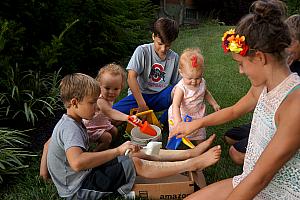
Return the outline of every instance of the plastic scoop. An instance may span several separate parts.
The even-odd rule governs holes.
[[[130,116],[128,116],[128,120],[134,124],[135,125],[139,127],[141,132],[148,135],[152,136],[156,136],[157,134],[156,130],[146,121],[138,123],[133,121],[135,120]]]
[[[176,138],[176,136],[173,136],[168,142],[166,146],[167,149],[171,149],[176,150],[179,146],[182,141],[185,145],[186,145],[191,148],[195,148],[194,144],[187,138],[186,137],[180,138]],[[190,122],[192,121],[192,117],[188,115],[187,114],[184,118],[184,122]],[[170,125],[174,125],[174,122],[171,120],[169,120]]]
[[[188,138],[184,137],[182,138],[182,142],[186,145],[191,148],[195,148],[194,144],[188,139]]]

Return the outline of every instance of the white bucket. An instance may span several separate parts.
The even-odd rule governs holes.
[[[134,127],[131,131],[131,141],[141,146],[146,146],[148,142],[153,141],[161,141],[161,130],[158,126],[154,125],[151,125],[155,130],[157,134],[156,136],[151,136],[147,134],[141,132],[139,127]]]

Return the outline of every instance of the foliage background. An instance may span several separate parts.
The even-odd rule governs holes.
[[[5,178],[0,190],[0,199],[59,199],[52,184],[42,182],[38,176],[39,157],[31,158],[31,153],[25,150],[32,150],[39,153],[46,138],[41,138],[49,135],[63,109],[58,97],[58,85],[61,77],[68,73],[81,72],[94,76],[102,65],[111,62],[116,62],[125,66],[128,60],[136,46],[150,41],[151,27],[157,16],[160,1],[155,0],[48,0],[0,0],[0,129],[5,131],[0,132],[0,176]],[[236,102],[247,90],[249,85],[245,77],[235,76],[238,72],[230,58],[224,56],[219,44],[219,39],[228,26],[220,26],[211,22],[224,22],[228,25],[236,24],[242,15],[248,12],[249,5],[254,1],[248,0],[211,0],[209,1],[195,1],[203,17],[199,27],[181,29],[179,37],[174,44],[173,49],[179,53],[186,47],[198,46],[202,49],[206,62],[206,68],[205,77],[214,96],[223,108]],[[234,175],[240,172],[241,168],[235,166],[228,156],[228,146],[222,141],[222,133],[233,126],[248,122],[251,118],[251,114],[225,125],[207,128],[209,133],[218,133],[216,144],[222,144],[222,160],[215,166],[205,171],[208,182],[211,183]],[[300,8],[300,0],[286,0],[289,14],[299,14]],[[23,134],[30,135],[29,144]],[[20,142],[10,142],[10,138]],[[21,175],[16,175],[22,168]],[[23,168],[29,166],[28,170]]]

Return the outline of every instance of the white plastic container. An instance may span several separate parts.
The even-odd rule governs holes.
[[[131,141],[141,146],[145,146],[151,141],[161,141],[161,130],[158,126],[152,125],[151,126],[156,130],[157,134],[156,136],[151,136],[147,134],[141,132],[139,127],[134,127],[131,131]]]

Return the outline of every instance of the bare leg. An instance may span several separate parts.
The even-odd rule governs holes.
[[[48,146],[50,142],[50,139],[48,139],[48,140],[44,145],[43,151],[40,164],[40,176],[45,180],[47,180],[51,178],[49,172],[48,173],[47,162]]]
[[[233,190],[232,182],[232,178],[228,179],[226,179],[212,184],[205,187],[190,195],[185,199],[187,200],[225,200]]]
[[[114,125],[113,128],[108,131],[112,136],[112,138],[113,140],[117,138],[118,136],[118,130]]]
[[[232,145],[229,150],[229,154],[231,158],[235,163],[239,165],[243,165],[245,156],[245,153],[240,152],[236,150]]]
[[[237,142],[239,141],[237,140],[235,140],[229,137],[225,136],[224,137],[225,141],[230,145],[232,145],[236,143]]]
[[[220,146],[215,146],[199,156],[182,161],[170,162],[160,162],[143,160],[139,158],[135,157],[133,157],[133,161],[136,169],[137,174],[143,177],[148,178],[158,178],[172,175],[180,173],[187,171],[193,171],[199,169],[203,169],[207,167],[216,163],[220,158],[221,153],[221,149]]]
[[[169,150],[161,149],[159,155],[157,156],[151,156],[147,155],[142,151],[137,153],[133,153],[132,156],[134,157],[138,157],[142,159],[157,161],[174,161],[185,160],[191,158],[196,157],[202,154],[207,150],[212,143],[216,136],[217,135],[213,134],[206,140],[198,145],[193,149],[181,150]]]

